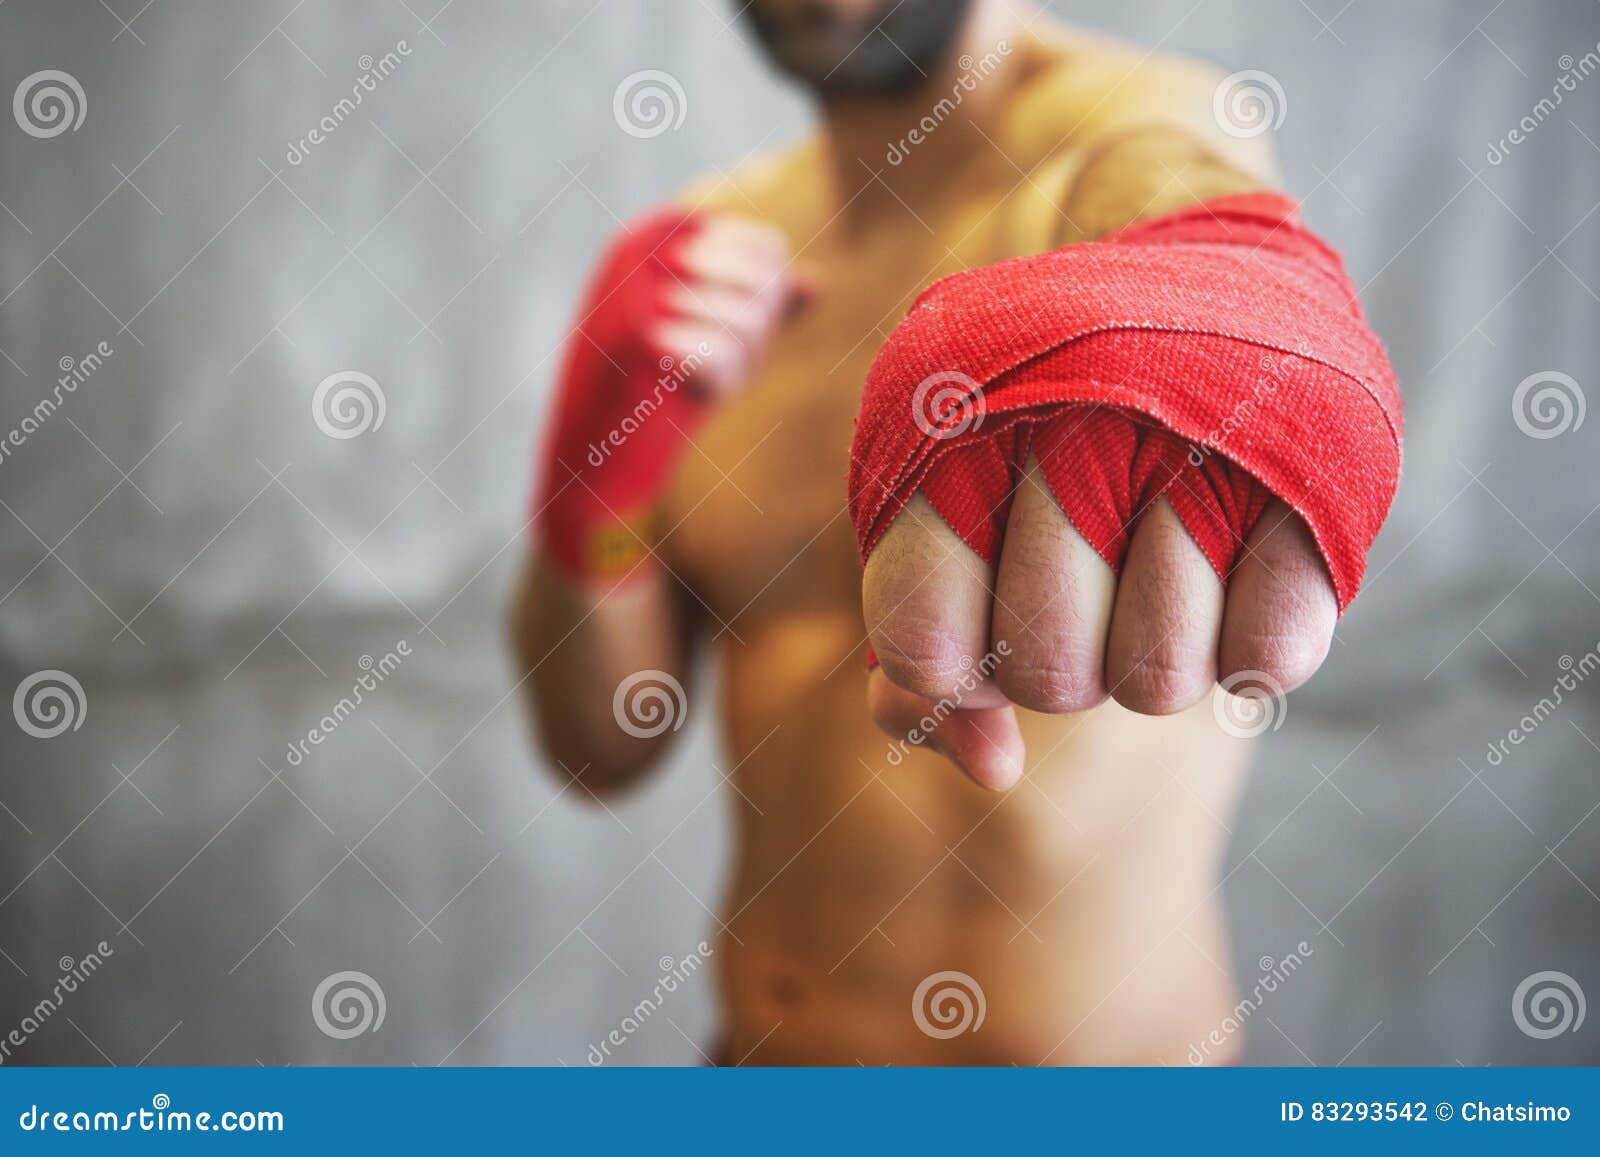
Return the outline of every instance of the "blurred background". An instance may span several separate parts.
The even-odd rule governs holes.
[[[530,471],[557,352],[583,271],[620,219],[805,130],[807,108],[758,61],[726,0],[276,0],[239,7],[186,0],[10,0],[0,13],[0,180],[0,688],[14,709],[0,716],[0,1034],[22,1023],[67,973],[98,966],[5,1053],[8,1063],[574,1064],[707,935],[724,873],[726,817],[704,714],[670,766],[610,813],[575,802],[534,756],[503,635],[510,583],[523,554]],[[1243,983],[1305,941],[1314,950],[1248,1023],[1250,1063],[1556,1063],[1600,1060],[1600,1022],[1548,1032],[1513,1009],[1526,980],[1600,998],[1600,706],[1600,537],[1600,417],[1582,421],[1600,366],[1600,7],[1593,1],[1065,0],[1046,6],[1066,21],[1276,77],[1285,95],[1279,154],[1311,224],[1344,250],[1408,398],[1408,448],[1400,497],[1329,663],[1265,741],[1233,835],[1225,893]],[[710,970],[697,972],[609,1063],[693,1063],[714,1029]],[[619,84],[649,68],[682,86],[682,123],[647,139],[624,132],[612,108]],[[345,1039],[312,1014],[319,987],[358,972],[382,1026]],[[64,93],[66,124],[24,99],[42,87]],[[355,712],[323,721],[366,678]]]

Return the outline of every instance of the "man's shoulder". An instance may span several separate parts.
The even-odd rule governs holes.
[[[1137,44],[1055,25],[1029,36],[1025,78],[1009,102],[1004,132],[1019,156],[1037,164],[1096,149],[1120,137],[1148,129],[1180,131],[1249,163],[1267,162],[1266,145],[1230,135],[1216,116],[1217,93],[1227,84],[1223,70],[1215,64],[1179,54],[1152,51]]]
[[[1140,216],[1153,215],[1197,200],[1276,184],[1276,171],[1268,133],[1239,130],[1228,118],[1238,110],[1228,103],[1232,80],[1211,64],[1183,56],[1154,52],[1121,41],[1052,28],[1040,36],[1023,61],[1027,69],[1007,105],[1003,143],[1013,162],[1029,171],[1032,187],[1050,197],[1051,215],[1037,214],[1049,229],[1048,246],[1100,237]]]

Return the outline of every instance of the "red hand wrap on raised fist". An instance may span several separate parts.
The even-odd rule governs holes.
[[[1067,517],[1114,569],[1120,567],[1139,516],[1164,495],[1224,581],[1268,499],[1275,494],[1304,518],[1325,560],[1342,613],[1359,588],[1368,551],[1396,493],[1401,459],[1402,407],[1392,368],[1365,321],[1339,257],[1299,224],[1296,203],[1275,193],[1225,197],[1129,227],[1104,240],[950,276],[924,291],[880,352],[866,383],[849,474],[850,509],[863,562],[910,497],[920,489],[960,537],[989,562],[996,562],[1012,494],[1031,451]]]
[[[545,449],[539,496],[533,515],[549,559],[574,578],[593,579],[624,574],[647,552],[650,516],[672,471],[708,406],[683,385],[685,368],[652,342],[650,333],[670,313],[669,293],[684,275],[678,259],[685,243],[697,233],[700,222],[688,211],[668,207],[633,221],[605,254],[580,306],[580,318],[568,342],[556,388],[556,407]]]

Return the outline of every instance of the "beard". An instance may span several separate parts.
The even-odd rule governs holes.
[[[821,2],[801,3],[779,12],[761,0],[754,0],[740,11],[773,66],[818,95],[895,96],[914,90],[947,61],[971,4],[971,0],[892,0],[882,0],[865,16],[845,16]]]

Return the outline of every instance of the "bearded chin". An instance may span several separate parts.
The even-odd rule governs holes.
[[[884,13],[866,22],[841,59],[807,52],[784,35],[783,31],[762,21],[759,4],[744,8],[744,14],[769,60],[783,73],[821,96],[899,96],[913,91],[944,66],[952,52],[972,0],[909,0],[896,6],[895,0],[884,0]]]

